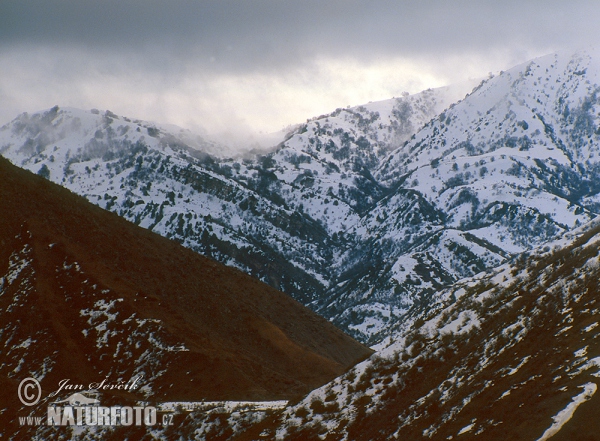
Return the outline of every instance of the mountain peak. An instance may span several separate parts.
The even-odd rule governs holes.
[[[414,303],[425,303],[434,291],[500,263],[518,253],[540,245],[594,218],[600,207],[597,145],[600,140],[597,71],[593,54],[551,54],[510,69],[484,81],[465,97],[472,85],[425,91],[419,94],[338,110],[303,123],[274,151],[243,158],[224,159],[193,150],[178,133],[100,111],[69,119],[82,121],[76,135],[67,139],[71,122],[59,122],[60,109],[47,129],[39,129],[52,114],[17,119],[0,132],[0,148],[5,157],[85,196],[94,203],[197,251],[236,267],[284,291],[328,317],[359,338],[374,344]]]

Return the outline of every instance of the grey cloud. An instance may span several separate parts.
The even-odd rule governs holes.
[[[484,75],[552,51],[582,46],[599,40],[600,31],[595,22],[600,12],[598,0],[519,0],[149,0],[0,0],[0,124],[22,111],[33,111],[54,105],[103,106],[141,118],[153,118],[178,123],[204,115],[206,120],[223,115],[219,124],[225,126],[239,125],[240,120],[253,124],[261,118],[266,121],[277,115],[286,125],[349,104],[362,104],[350,88],[361,87],[366,91],[377,89],[359,70],[385,68],[386,59],[402,69],[402,63],[421,69],[415,76],[393,78],[379,96],[370,96],[364,100],[383,99],[402,92],[409,84],[423,84],[419,77],[458,81],[472,75]],[[350,72],[330,72],[329,66],[341,66]],[[306,115],[298,117],[300,107]]]
[[[319,56],[354,57],[364,59],[389,56],[414,56],[435,57],[466,51],[479,52],[514,46],[517,51],[520,46],[553,50],[566,45],[579,45],[599,34],[593,21],[600,9],[600,5],[593,1],[494,1],[478,0],[438,1],[338,0],[330,1],[234,0],[118,0],[91,1],[71,0],[37,0],[29,1],[3,0],[0,10],[0,47],[15,44],[41,44],[46,46],[75,45],[94,51],[111,51],[138,54],[156,68],[179,62],[201,66],[209,71],[267,70],[293,67]]]

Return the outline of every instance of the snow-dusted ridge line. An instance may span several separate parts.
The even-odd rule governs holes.
[[[243,158],[217,158],[193,149],[203,144],[184,131],[116,116],[110,112],[53,109],[37,114],[23,115],[0,130],[0,152],[13,162],[87,197],[90,201],[203,254],[243,270],[283,290],[370,345],[379,343],[413,306],[422,304],[436,291],[505,261],[515,254],[540,246],[593,219],[600,210],[600,168],[598,151],[598,70],[595,58],[580,54],[553,54],[505,71],[477,86],[429,90],[419,94],[338,110],[300,124],[271,152]],[[217,144],[205,139],[207,153]]]

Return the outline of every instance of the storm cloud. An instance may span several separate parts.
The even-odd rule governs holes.
[[[414,1],[362,0],[304,1],[264,0],[118,0],[88,1],[72,0],[1,1],[0,10],[0,122],[6,122],[20,112],[38,110],[55,105],[109,108],[117,113],[222,132],[236,128],[269,131],[340,107],[399,95],[487,74],[553,51],[577,49],[594,43],[600,35],[596,21],[600,8],[597,1],[456,1],[430,0]]]

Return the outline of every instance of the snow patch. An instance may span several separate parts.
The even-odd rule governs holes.
[[[464,427],[459,431],[457,435],[462,435],[462,434],[470,432],[475,426],[475,422],[472,423]]]
[[[565,409],[561,410],[557,415],[553,417],[554,422],[537,441],[544,441],[550,438],[560,431],[560,430],[572,417],[577,408],[584,402],[588,400],[593,396],[597,389],[597,385],[594,383],[587,383],[581,387],[585,390],[580,394],[575,396]]]

